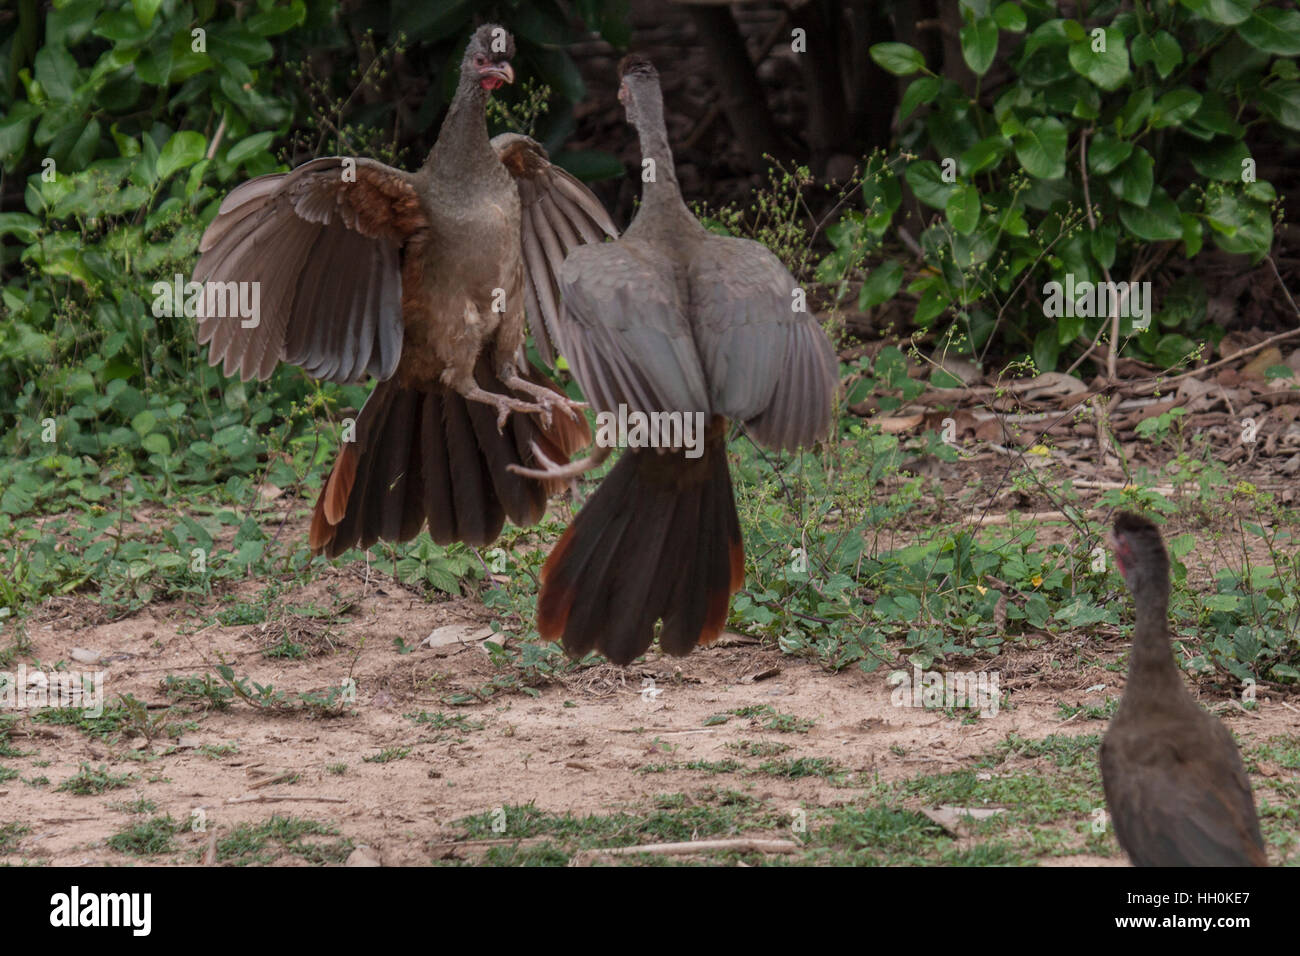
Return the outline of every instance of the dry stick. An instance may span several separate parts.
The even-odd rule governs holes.
[[[683,855],[730,850],[771,854],[791,854],[800,849],[800,845],[790,841],[737,838],[733,839],[694,841],[644,845],[583,851],[575,855],[574,859],[589,859],[601,856],[626,856],[640,854]]]
[[[226,126],[226,119],[224,111],[220,121],[206,154],[206,159],[211,160],[215,155],[216,151],[223,136]]]
[[[1119,304],[1115,296],[1111,295],[1110,347],[1107,354],[1107,379],[1110,383],[1116,381],[1116,366],[1118,349],[1119,311]],[[1091,206],[1089,183],[1086,164],[1086,142],[1089,130],[1083,129],[1080,136],[1080,171],[1085,200],[1085,210],[1091,234],[1096,232],[1096,223]],[[1067,370],[1067,375],[1079,366],[1097,346],[1100,341],[1104,325],[1093,342],[1081,357]],[[1112,287],[1111,277],[1108,268],[1103,265],[1102,269],[1108,288]]]
[[[273,794],[251,794],[242,797],[228,798],[225,802],[229,804],[259,803],[268,802],[314,802],[343,803],[347,802],[345,798],[332,797],[320,795],[314,796],[283,795]]]
[[[1153,377],[1150,381],[1134,383],[1130,388],[1135,392],[1139,389],[1154,391],[1158,387],[1163,387],[1189,378],[1193,378],[1241,358],[1259,351],[1276,342],[1300,335],[1300,327],[1284,332],[1275,334],[1252,346],[1243,349],[1227,357],[1185,373],[1169,378]]]
[[[1298,316],[1300,316],[1300,308],[1289,292],[1271,255],[1265,256],[1273,272],[1284,295]]]

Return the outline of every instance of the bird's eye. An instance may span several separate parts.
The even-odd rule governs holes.
[[[486,63],[487,59],[485,55],[481,54],[476,54],[474,58],[475,65],[482,65]]]

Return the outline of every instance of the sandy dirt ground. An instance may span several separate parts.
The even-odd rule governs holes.
[[[350,861],[406,865],[475,857],[456,820],[512,804],[580,815],[642,809],[658,795],[723,786],[743,792],[786,820],[795,810],[853,804],[868,783],[966,768],[1012,734],[1025,738],[1104,731],[1103,721],[1062,717],[1061,705],[1101,704],[1121,691],[1123,676],[1103,667],[1125,649],[1117,636],[1043,640],[1008,651],[985,666],[998,672],[1005,705],[989,719],[893,704],[886,669],[869,674],[852,667],[836,673],[734,634],[684,660],[652,655],[627,670],[605,665],[574,671],[527,694],[510,690],[466,706],[447,706],[453,694],[472,695],[499,674],[482,642],[491,614],[472,598],[434,604],[355,564],[333,569],[292,596],[293,604],[348,599],[353,607],[342,623],[303,627],[288,637],[315,653],[298,660],[267,658],[263,650],[285,638],[281,624],[195,627],[235,599],[254,600],[259,588],[251,582],[206,606],[161,603],[121,620],[102,621],[98,607],[76,596],[49,603],[27,621],[34,654],[42,663],[95,656],[106,673],[107,699],[130,694],[173,725],[151,741],[130,730],[103,739],[76,727],[22,720],[10,728],[9,745],[23,755],[2,761],[19,775],[0,782],[0,823],[20,821],[28,830],[3,848],[0,861],[72,865],[141,863],[106,842],[132,818],[122,805],[143,798],[182,823],[173,851],[149,862],[199,863],[219,835],[280,813],[326,822],[346,841]],[[293,696],[355,682],[355,700],[341,717],[260,709],[238,700],[225,709],[167,708],[164,677],[211,674],[222,659],[235,673]],[[736,759],[740,741],[794,745],[788,756],[824,758],[845,772],[836,778],[701,773],[684,769],[644,772],[655,765]],[[1244,743],[1296,732],[1300,716],[1293,704],[1261,693],[1259,710],[1249,714],[1231,701],[1209,701]],[[56,790],[84,764],[131,776],[123,787],[84,795]],[[773,733],[761,719],[730,712],[764,705],[801,722],[803,733]],[[1123,858],[1076,855],[1042,860],[1063,865],[1120,864]],[[401,653],[395,639],[414,647],[435,631],[439,644]],[[405,715],[443,714],[442,727]],[[783,828],[746,836],[788,838]],[[284,853],[277,864],[308,862]],[[388,751],[400,759],[369,760]],[[1018,768],[1014,754],[1001,770]]]

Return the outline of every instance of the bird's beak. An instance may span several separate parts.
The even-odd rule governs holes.
[[[494,90],[505,84],[513,84],[515,76],[513,69],[508,61],[501,61],[480,68],[480,82],[482,87],[489,90]]]

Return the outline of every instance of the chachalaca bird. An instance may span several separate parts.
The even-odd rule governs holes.
[[[543,566],[537,625],[543,638],[562,639],[567,654],[578,658],[594,648],[614,663],[627,665],[651,645],[658,620],[661,649],[679,657],[716,638],[725,624],[730,596],[744,584],[744,555],[725,445],[728,419],[742,422],[754,439],[777,450],[809,445],[828,432],[839,362],[821,326],[800,305],[797,282],[775,255],[758,242],[712,235],[683,204],[667,139],[658,74],[647,59],[629,55],[620,66],[620,100],[639,136],[645,174],[641,205],[621,240],[575,249],[559,273],[562,303],[556,339],[589,403],[602,412],[697,413],[706,425],[702,453],[693,458],[686,449],[628,448],[568,528]],[[606,446],[585,462],[535,473],[569,477],[609,452]]]
[[[1170,590],[1169,561],[1158,528],[1146,519],[1123,511],[1115,517],[1112,542],[1118,567],[1135,600],[1136,614],[1127,684],[1101,747],[1101,766],[1105,793],[1118,841],[1135,866],[1263,866],[1268,865],[1249,781],[1232,735],[1215,717],[1199,707],[1185,687],[1173,656],[1166,617]]]
[[[331,157],[313,160],[286,174],[260,176],[232,190],[202,238],[196,281],[260,283],[262,313],[255,327],[245,328],[240,318],[199,314],[198,341],[210,345],[209,361],[244,380],[269,377],[279,360],[301,367],[313,377],[344,383],[372,376],[380,380],[357,418],[354,441],[346,441],[314,508],[310,547],[333,558],[351,547],[412,538],[426,521],[434,541],[484,545],[498,536],[506,516],[523,527],[541,519],[549,493],[563,486],[517,475],[508,466],[538,464],[532,449],[563,459],[590,442],[587,424],[563,393],[525,360],[525,314],[542,357],[551,362],[550,327],[557,321],[557,271],[570,249],[618,234],[604,209],[587,187],[550,162],[540,143],[514,133],[488,138],[484,106],[490,91],[513,81],[513,37],[490,23],[475,31],[464,54],[456,92],[427,161],[414,175],[365,158]]]

